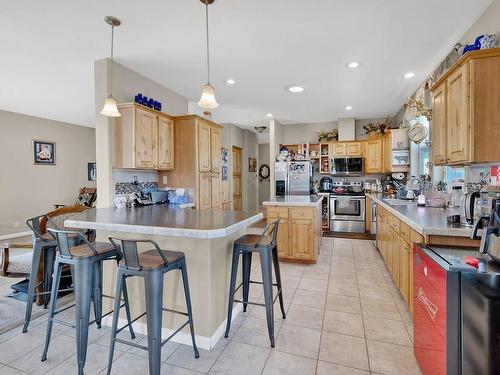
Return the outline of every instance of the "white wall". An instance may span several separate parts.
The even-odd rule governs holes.
[[[258,207],[258,190],[257,173],[250,173],[248,169],[248,159],[251,157],[258,159],[258,142],[256,134],[246,129],[242,129],[233,124],[223,124],[224,128],[222,132],[222,142],[221,146],[229,150],[230,155],[229,166],[229,191],[230,199],[232,200],[232,159],[232,147],[234,146],[242,148],[242,209],[245,211],[255,211]]]
[[[102,59],[94,63],[95,76],[96,141],[96,157],[98,173],[97,187],[99,192],[97,206],[102,207],[111,206],[114,192],[113,177],[113,169],[115,158],[114,119],[105,117],[99,114],[105,98],[109,94],[110,76],[110,59]],[[162,103],[162,111],[172,115],[179,115],[188,113],[188,102],[187,98],[124,66],[115,62],[113,66],[113,94],[120,103],[133,101],[136,94],[141,93],[146,96],[154,98]]]
[[[495,0],[485,11],[471,27],[465,34],[461,39],[460,42],[464,44],[472,44],[477,36],[484,34],[496,34],[497,38],[497,44],[500,37],[500,0]]]
[[[270,178],[262,179],[258,176],[259,182],[258,187],[259,197],[259,204],[262,204],[262,202],[268,200],[270,197]],[[270,147],[269,142],[265,144],[258,144],[258,148],[259,153],[258,164],[259,167],[264,164],[270,165]]]
[[[87,180],[87,162],[95,162],[95,129],[11,112],[0,111],[0,128],[2,136],[2,151],[3,159],[0,165],[0,232],[2,227],[25,227],[25,220],[32,217],[46,213],[54,209],[54,204],[74,204],[78,195],[79,187],[95,187],[95,182]],[[56,142],[56,165],[33,165],[32,139]]]

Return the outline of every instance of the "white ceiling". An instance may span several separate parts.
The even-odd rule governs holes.
[[[367,118],[394,114],[406,99],[426,77],[493,0],[426,0],[412,1],[390,0],[217,0],[210,8],[211,16],[212,79],[221,108],[213,113],[218,121],[250,126],[267,122],[266,113],[271,113],[283,123],[327,121],[343,117]],[[116,31],[116,61],[196,101],[205,82],[204,9],[199,0],[161,0],[141,1],[119,0],[53,1],[19,0],[0,2],[0,33],[4,36],[0,53],[0,109],[90,126],[94,124],[94,88],[93,61],[108,56],[109,42],[109,27],[102,22],[105,15],[118,16],[124,24]],[[298,95],[288,93],[282,88],[293,83],[305,86],[307,91]],[[361,64],[358,69],[347,69],[345,64],[354,60]],[[416,74],[412,80],[401,78],[408,70]],[[237,80],[233,87],[224,83],[227,77]],[[346,113],[345,105],[353,105],[353,111]]]

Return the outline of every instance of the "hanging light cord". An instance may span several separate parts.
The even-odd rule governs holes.
[[[113,56],[114,32],[114,25],[111,25],[111,52],[110,54],[111,58],[110,77],[110,96],[112,96],[113,78]]]
[[[209,45],[209,26],[208,7],[208,0],[205,0],[206,10],[206,45],[207,65],[207,72],[208,82],[210,85],[210,64]]]

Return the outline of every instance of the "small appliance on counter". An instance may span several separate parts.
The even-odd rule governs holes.
[[[320,191],[323,192],[331,192],[333,188],[333,182],[332,178],[328,177],[323,177],[320,181]]]
[[[482,216],[475,222],[471,238],[474,239],[479,239],[478,230],[483,229],[481,237],[481,242],[479,251],[484,254],[488,254],[494,261],[500,263],[500,192],[491,192],[488,194],[492,197],[491,204],[491,212],[489,216]]]

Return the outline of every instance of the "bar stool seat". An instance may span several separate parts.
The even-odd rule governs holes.
[[[259,243],[260,246],[267,246],[271,245],[272,241],[272,236],[268,235],[251,234],[247,234],[238,238],[234,243],[235,245],[239,245],[255,247],[255,244],[261,239]]]
[[[96,255],[93,250],[86,244],[71,247],[71,254],[73,258],[84,258],[91,257]],[[108,252],[117,253],[114,247],[111,243],[107,242],[94,242],[92,244],[96,252],[101,255]]]
[[[143,269],[147,270],[154,269],[158,269],[164,267],[165,265],[163,258],[159,255],[156,249],[151,249],[138,254],[139,263],[140,263]],[[182,252],[173,251],[161,250],[161,254],[162,253],[169,264],[173,263],[181,259],[185,256]],[[125,266],[125,260],[120,260],[120,266]]]
[[[283,299],[281,280],[276,240],[277,238],[279,219],[268,224],[261,235],[249,234],[243,236],[235,240],[233,248],[230,285],[225,337],[228,338],[232,319],[233,303],[235,302],[243,304],[243,311],[245,312],[248,304],[263,306],[266,310],[266,317],[271,347],[275,347],[274,328],[274,313],[273,304],[278,297],[283,319],[286,318]],[[252,254],[252,253],[259,253],[262,273],[262,282],[250,281]],[[264,297],[264,304],[255,302],[249,302],[249,291],[251,283],[263,285]],[[240,255],[242,258],[242,281],[237,287],[236,282]],[[241,286],[243,290],[243,296],[242,300],[235,299],[235,293]],[[272,269],[273,265],[276,277],[276,283],[272,283]],[[273,287],[277,287],[277,296],[273,299]]]

